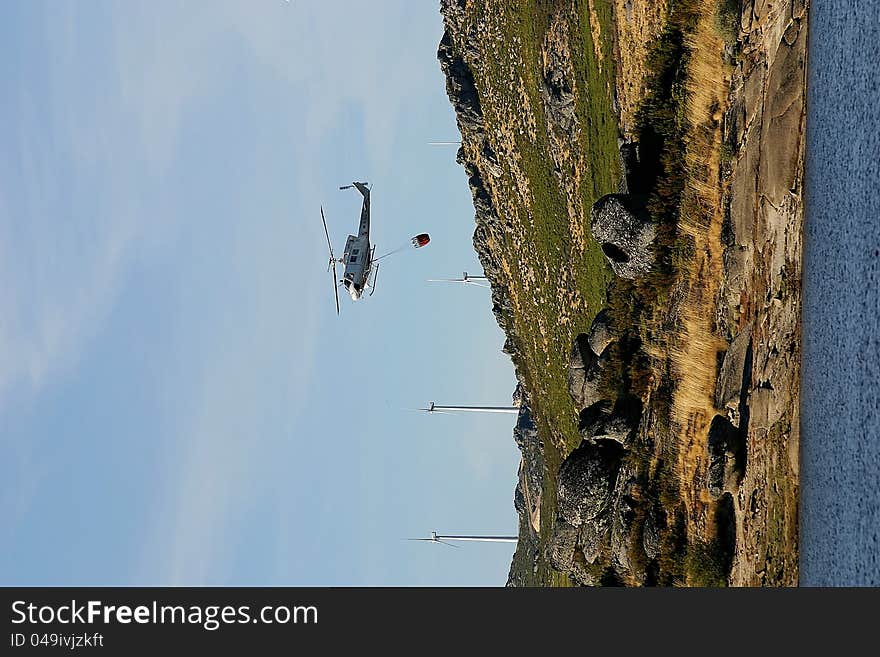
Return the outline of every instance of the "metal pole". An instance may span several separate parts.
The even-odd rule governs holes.
[[[463,272],[463,277],[458,279],[426,279],[430,282],[448,282],[468,284],[487,288],[491,286],[478,281],[483,281],[487,282],[490,280],[484,275],[470,275],[466,272]]]
[[[515,406],[445,406],[437,405],[431,402],[428,408],[424,409],[427,413],[438,412],[455,412],[457,411],[466,412],[505,413],[510,414],[518,414],[520,409]]]
[[[438,535],[435,537],[439,540],[471,541],[478,542],[495,542],[514,543],[518,541],[518,537],[514,536],[484,536],[472,535],[468,536],[460,535]]]

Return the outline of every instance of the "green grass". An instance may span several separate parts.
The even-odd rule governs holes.
[[[714,541],[704,543],[697,541],[693,541],[688,546],[685,561],[685,568],[688,575],[688,585],[702,587],[727,587],[727,574],[724,569],[720,546]]]
[[[613,87],[612,13],[610,0],[594,0],[601,27],[603,61],[601,74],[593,45],[587,1],[578,1],[573,8],[566,2],[524,2],[509,0],[488,10],[481,7],[472,8],[474,24],[488,24],[503,44],[519,43],[514,52],[522,58],[522,65],[515,61],[507,47],[493,49],[491,38],[481,42],[481,60],[473,70],[491,140],[493,128],[504,125],[526,128],[524,120],[516,126],[517,109],[522,104],[518,89],[509,83],[511,75],[522,77],[536,126],[536,139],[515,130],[515,149],[519,156],[519,166],[528,183],[532,211],[523,203],[505,210],[516,214],[511,223],[524,228],[523,237],[507,234],[502,248],[509,263],[523,257],[527,269],[535,272],[545,293],[536,299],[524,289],[522,278],[514,274],[508,282],[517,298],[529,300],[513,319],[519,360],[515,364],[525,379],[532,409],[544,443],[547,472],[542,500],[542,537],[548,537],[555,517],[556,473],[565,455],[580,443],[576,409],[567,390],[567,359],[575,336],[588,330],[593,318],[603,305],[611,274],[599,247],[589,235],[589,225],[582,226],[589,245],[582,252],[575,248],[564,190],[555,174],[541,91],[542,75],[541,52],[547,30],[556,11],[565,11],[572,54],[577,117],[580,128],[580,143],[571,145],[583,164],[562,173],[567,178],[579,173],[578,202],[588,225],[590,206],[602,195],[616,190],[619,173],[616,118],[610,101]],[[569,585],[568,577],[557,572],[541,559],[534,584]],[[501,162],[505,172],[497,182],[506,198],[518,198],[510,162]],[[564,313],[572,317],[571,323],[563,326],[557,319]],[[541,322],[548,328],[544,336],[538,331]],[[568,299],[574,293],[574,308]]]
[[[550,423],[556,442],[572,450],[579,442],[572,403],[567,391],[565,363],[575,334],[588,329],[593,316],[601,308],[610,274],[600,249],[589,237],[589,247],[581,254],[574,251],[565,196],[554,173],[540,90],[541,78],[540,60],[541,46],[556,3],[540,3],[523,6],[518,2],[508,2],[501,13],[495,9],[482,19],[498,21],[507,43],[517,36],[522,46],[523,67],[515,72],[524,77],[531,107],[536,119],[537,135],[535,141],[517,134],[516,148],[521,157],[521,167],[528,181],[532,199],[532,213],[524,207],[518,208],[517,224],[528,227],[526,246],[510,235],[504,247],[511,255],[527,252],[530,269],[558,278],[564,292],[575,290],[583,305],[572,329],[552,332],[547,338],[536,333],[539,317],[553,328],[566,302],[561,294],[547,294],[515,319],[520,352],[525,359],[524,372],[530,378],[533,410]],[[610,100],[612,60],[606,58],[604,75],[599,74],[590,32],[587,2],[578,2],[576,12],[569,20],[577,92],[576,99],[581,132],[579,151],[584,154],[587,166],[581,171],[580,200],[585,218],[594,200],[615,189],[619,171],[616,142],[617,128]],[[475,72],[479,89],[490,89],[501,96],[501,103],[519,104],[513,89],[505,99],[507,62],[502,54],[497,60],[483,54],[483,68]],[[481,95],[487,124],[492,125],[502,118],[496,108]],[[610,34],[610,3],[599,2],[607,22],[602,34]],[[519,296],[526,296],[521,281],[515,277],[510,282]],[[575,171],[563,171],[564,176],[573,176]],[[605,53],[611,53],[610,44],[605,44]],[[545,367],[548,355],[552,366]],[[511,184],[510,194],[516,193]]]

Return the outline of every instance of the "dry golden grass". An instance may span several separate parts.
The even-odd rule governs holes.
[[[715,19],[719,0],[709,0],[693,32],[687,36],[686,45],[692,54],[689,62],[685,111],[689,127],[685,160],[688,174],[679,226],[680,232],[693,242],[693,258],[681,272],[686,291],[680,313],[681,333],[670,349],[670,356],[677,383],[672,409],[672,419],[678,429],[679,455],[678,471],[689,514],[688,533],[700,536],[711,526],[709,500],[702,493],[707,467],[707,441],[709,425],[715,413],[714,392],[717,353],[727,346],[715,326],[716,304],[723,271],[721,233],[722,222],[721,119],[728,95],[729,81],[726,77],[722,58],[723,42],[717,31]]]
[[[620,124],[625,134],[630,138],[635,125],[635,116],[638,108],[645,96],[646,62],[648,47],[652,40],[661,33],[666,23],[669,3],[665,0],[614,0],[616,42],[615,55],[615,82],[619,106]]]

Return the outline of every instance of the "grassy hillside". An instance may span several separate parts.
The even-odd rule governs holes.
[[[491,250],[501,262],[514,310],[513,317],[517,354],[516,365],[530,395],[530,405],[541,432],[548,472],[555,473],[566,453],[578,445],[577,413],[567,389],[567,359],[574,337],[589,329],[590,323],[603,304],[611,275],[600,249],[589,234],[589,207],[602,195],[616,191],[619,172],[616,117],[612,107],[613,73],[610,2],[599,1],[523,3],[518,0],[471,4],[467,24],[478,33],[478,64],[472,66],[489,140],[497,156],[499,175],[485,176],[499,215],[509,228]],[[549,114],[545,88],[554,68],[574,97],[574,125],[559,125],[558,118]],[[555,515],[555,481],[549,476],[545,481],[541,516],[542,536],[547,536]],[[568,583],[541,561],[535,584]]]

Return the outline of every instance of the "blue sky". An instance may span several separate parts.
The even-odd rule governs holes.
[[[429,417],[406,410],[430,401],[508,404],[515,380],[485,289],[432,286],[424,278],[480,272],[471,244],[473,210],[464,172],[454,162],[454,148],[427,147],[428,140],[458,138],[435,52],[443,27],[435,1],[329,2],[266,0],[243,2],[45,2],[14,0],[0,4],[4,101],[0,106],[0,435],[3,453],[0,477],[2,584],[243,584],[267,585],[504,584],[512,550],[511,545],[470,545],[457,550],[401,540],[430,531],[516,533],[512,500],[518,461],[510,416]],[[382,253],[421,231],[432,233],[432,244],[384,261],[376,296],[355,304],[342,297],[342,319],[335,316],[318,207],[323,204],[337,249],[358,220],[360,196],[336,188],[357,178],[373,183],[373,238]]]

